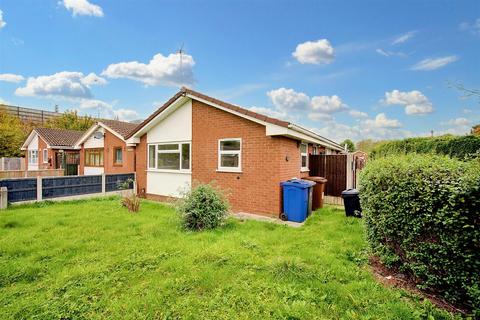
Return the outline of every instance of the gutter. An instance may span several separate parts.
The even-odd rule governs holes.
[[[289,128],[293,130],[304,134],[321,141],[325,143],[326,145],[335,149],[342,152],[345,150],[341,146],[333,141],[326,138],[320,136],[316,134],[311,131],[294,124],[289,124],[288,127]]]

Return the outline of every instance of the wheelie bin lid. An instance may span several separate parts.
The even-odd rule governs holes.
[[[349,189],[342,191],[341,195],[343,196],[341,197],[350,197],[357,196],[359,195],[359,191],[356,189]]]
[[[304,180],[308,180],[317,182],[322,183],[327,183],[328,180],[326,178],[318,176],[311,176],[303,178]]]
[[[292,179],[287,181],[281,182],[281,186],[291,186],[304,189],[307,188],[309,188],[316,184],[316,183],[312,181],[308,181],[299,179]]]

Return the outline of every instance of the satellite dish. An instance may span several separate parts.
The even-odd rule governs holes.
[[[95,139],[102,139],[103,137],[103,133],[101,132],[95,132],[93,136]]]

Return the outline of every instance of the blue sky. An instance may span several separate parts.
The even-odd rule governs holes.
[[[480,1],[474,1],[255,1],[190,1],[45,0],[41,1],[0,0],[0,99],[10,104],[51,109],[57,104],[63,110],[75,108],[84,114],[118,117],[127,120],[144,118],[175,93],[182,84],[202,92],[233,103],[298,123],[332,139],[397,138],[417,135],[451,133],[462,134],[468,131],[471,125],[480,122],[480,105],[478,99],[464,98],[458,90],[449,87],[449,83],[461,83],[470,88],[480,88]],[[181,58],[177,52],[182,46],[185,51]]]

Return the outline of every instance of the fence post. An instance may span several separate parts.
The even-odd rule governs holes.
[[[42,191],[42,178],[41,176],[37,176],[37,201],[41,201],[43,196]]]
[[[8,203],[8,191],[7,187],[1,187],[0,190],[0,210],[2,210],[7,209]]]
[[[346,188],[348,189],[353,188],[353,154],[349,153],[347,154],[346,163],[346,180],[347,178],[346,184]]]
[[[134,172],[134,176],[133,191],[136,196],[137,194],[137,181],[136,172]]]
[[[102,194],[105,194],[106,192],[106,177],[105,173],[102,173]]]

